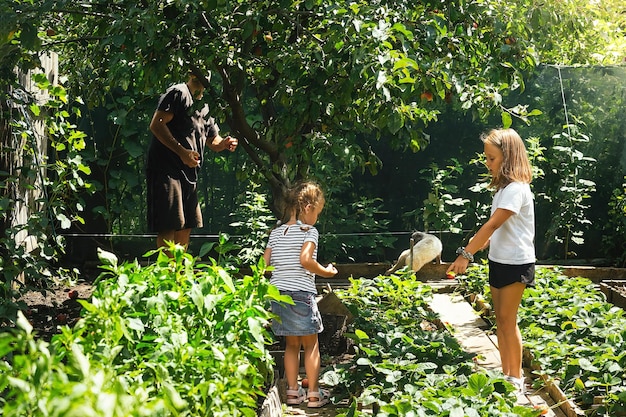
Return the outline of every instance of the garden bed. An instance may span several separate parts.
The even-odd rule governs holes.
[[[27,313],[29,320],[33,325],[40,338],[48,340],[58,331],[58,326],[64,324],[72,324],[80,315],[80,305],[77,300],[91,298],[92,284],[98,274],[94,270],[89,276],[83,276],[81,280],[70,285],[62,282],[56,283],[49,288],[44,293],[36,292],[27,294],[23,300],[29,307]],[[617,278],[626,275],[626,271],[613,268],[554,267],[559,269],[565,276],[576,276],[582,271],[594,277],[594,282],[600,282],[603,292],[612,291],[610,298],[607,294],[607,299],[617,305],[615,301],[618,297],[624,300],[626,292],[626,280],[606,280],[607,276]],[[353,265],[339,265],[340,277],[333,279],[317,279],[321,290],[330,283],[336,288],[348,287],[350,277],[375,277],[383,274],[390,264],[357,264]],[[426,281],[435,288],[440,285],[443,292],[454,285],[457,281],[442,279],[449,264],[428,264],[416,276],[418,280]],[[546,385],[550,390],[552,398],[558,403],[571,404],[565,401],[565,396],[557,386],[552,387],[547,380]],[[333,332],[325,343],[328,349],[333,349],[336,354],[340,349],[337,343],[338,339],[336,331],[340,329],[335,325]],[[580,416],[579,412],[571,410],[564,413],[569,416]],[[339,322],[341,329],[345,324],[342,318]],[[282,361],[276,360],[277,364]],[[274,403],[274,408],[278,405]],[[558,395],[559,391],[562,397]]]
[[[66,324],[72,324],[79,318],[81,309],[77,299],[90,299],[94,281],[100,272],[94,268],[88,268],[77,282],[73,283],[61,282],[52,282],[48,288],[38,291],[33,291],[24,295],[22,300],[28,307],[25,313],[36,331],[42,339],[49,341],[54,334],[58,333],[58,326]],[[626,268],[620,268],[541,265],[540,267],[559,268],[563,274],[571,277],[582,276],[600,284],[602,290],[607,296],[607,301],[626,309]],[[338,274],[333,278],[325,278],[317,277],[316,282],[321,293],[330,285],[335,288],[341,288],[349,286],[349,278],[354,277],[370,278],[383,274],[392,265],[388,263],[360,263],[356,264],[337,264]],[[448,263],[436,264],[432,263],[426,265],[416,274],[416,278],[423,281],[439,281],[444,278]],[[440,286],[444,291],[446,286],[433,282],[434,287]],[[76,298],[71,298],[69,294],[76,294]]]
[[[97,272],[93,271],[76,282],[69,283],[64,281],[50,281],[48,288],[43,288],[39,291],[31,291],[25,294],[20,299],[27,307],[24,312],[38,337],[49,342],[55,334],[60,332],[59,328],[64,325],[73,326],[80,317],[82,307],[78,300],[87,300],[91,298]]]
[[[579,407],[572,400],[568,399],[555,381],[545,374],[538,372],[538,378],[541,379],[547,393],[553,403],[557,405],[562,414],[567,417],[585,417],[584,411]],[[492,314],[492,310],[490,304],[485,301],[482,296],[472,293],[464,297],[467,302],[472,305],[475,310],[489,324],[489,318]],[[541,371],[541,368],[534,362],[532,354],[526,347],[523,351],[523,364],[524,368],[530,370],[531,375],[535,371]]]
[[[606,295],[607,301],[620,308],[626,309],[626,280],[605,280],[600,283],[600,288],[602,292]]]
[[[621,277],[626,273],[625,269],[609,268],[567,268],[538,266],[537,271],[538,287],[531,290],[524,299],[526,312],[520,310],[520,326],[525,329],[524,367],[540,377],[547,391],[566,416],[573,417],[600,415],[623,415],[623,392],[620,388],[623,380],[610,365],[620,360],[615,357],[621,352],[619,331],[608,328],[621,329],[620,321],[623,313],[616,311],[613,306],[626,308],[626,280],[605,279],[609,277]],[[482,291],[489,291],[487,282],[472,282],[463,282],[465,299],[472,303],[477,311],[486,312],[487,320],[491,315],[490,306],[484,300]],[[593,271],[590,275],[594,279],[580,278],[578,272]],[[478,295],[468,295],[468,288],[475,289]]]

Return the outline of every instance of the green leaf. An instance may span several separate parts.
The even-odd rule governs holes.
[[[217,271],[220,277],[224,283],[227,289],[229,289],[233,294],[236,290],[235,286],[232,279],[232,278],[227,271],[221,268]]]
[[[395,111],[394,111],[388,121],[388,127],[392,134],[396,134],[404,125],[404,121],[402,116],[399,112]]]
[[[187,403],[173,386],[168,382],[162,383],[163,392],[164,390],[166,400],[172,405],[175,410],[180,411],[184,410],[187,406]]]
[[[132,158],[136,158],[139,157],[145,153],[145,151],[144,147],[137,143],[133,141],[125,141],[124,143],[124,147],[129,154]]]
[[[23,45],[28,49],[32,50],[36,50],[40,47],[41,43],[40,39],[38,38],[37,29],[35,25],[37,23],[36,20],[22,22],[22,29],[20,33],[20,40]]]
[[[199,252],[199,256],[202,258],[203,257],[211,251],[216,244],[217,246],[217,242],[206,242],[202,244],[202,245]]]
[[[21,310],[18,310],[17,315],[17,323],[16,321],[17,326],[26,332],[26,334],[31,334],[33,329],[32,325],[30,323],[26,318]]]
[[[452,417],[464,417],[465,415],[465,413],[463,407],[462,407],[456,406],[458,407],[453,407],[450,411],[449,416]]]
[[[115,267],[117,266],[118,260],[115,254],[112,253],[104,250],[100,248],[97,248],[97,254],[100,261],[100,262],[104,265]]]
[[[370,359],[361,357],[363,358],[358,358],[356,362],[357,365],[366,366],[370,366],[372,365],[372,361]]]
[[[265,344],[264,328],[261,322],[257,318],[249,317],[247,320],[248,326],[250,333],[257,343],[261,345]]]
[[[578,365],[584,370],[596,373],[600,371],[599,370],[596,366],[593,365],[591,361],[585,358],[579,358],[578,361]]]
[[[369,336],[363,331],[359,329],[356,329],[354,333],[360,340],[368,340],[369,338]]]
[[[486,375],[479,373],[471,375],[468,381],[468,386],[476,395],[480,395],[481,391],[487,386],[489,385],[489,381]]]
[[[510,128],[512,124],[512,118],[510,114],[506,111],[502,111],[501,113],[501,117],[503,128]]]
[[[37,117],[40,116],[41,112],[41,108],[37,105],[33,103],[29,107],[30,111],[34,114],[33,115]]]
[[[576,378],[575,383],[575,388],[580,391],[581,391],[585,389],[585,385],[583,381],[579,378]]]

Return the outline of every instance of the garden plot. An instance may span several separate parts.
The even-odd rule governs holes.
[[[442,321],[451,329],[454,336],[458,339],[460,344],[468,351],[476,354],[476,364],[480,367],[488,369],[497,370],[501,368],[501,364],[495,335],[486,332],[489,326],[462,296],[455,294],[434,294],[433,301],[431,305],[434,311],[440,315]],[[546,404],[549,408],[545,415],[550,416],[566,416],[545,389],[535,390],[527,383],[527,395],[529,404],[538,406]],[[531,376],[527,372],[526,376],[527,382]]]
[[[537,270],[537,286],[526,290],[519,313],[520,328],[524,341],[524,366],[540,377],[554,400],[558,402],[567,416],[615,416],[626,415],[626,374],[623,369],[626,346],[623,330],[626,326],[626,317],[623,309],[607,301],[608,296],[599,289],[605,285],[611,269],[597,268],[588,268],[584,270],[593,279],[583,278],[572,272],[581,272],[580,268],[563,268],[556,266],[539,266]],[[488,304],[490,299],[485,267],[481,267],[468,272],[467,276],[462,278],[459,286],[465,294],[476,293],[475,305],[488,319],[491,313]],[[626,271],[613,269],[616,277],[621,277]]]
[[[309,410],[304,403],[301,407],[290,407],[285,415],[349,415],[375,415],[377,410],[382,415],[404,415],[409,412],[439,415],[459,415],[509,415],[534,416],[539,413],[530,406],[518,404],[511,385],[504,381],[500,374],[487,366],[500,367],[496,347],[484,333],[478,320],[468,325],[465,333],[474,337],[474,341],[483,338],[483,343],[473,343],[484,349],[472,352],[462,343],[456,329],[449,323],[444,323],[433,306],[438,302],[431,287],[407,276],[396,276],[354,280],[348,288],[338,292],[341,298],[355,315],[355,323],[348,331],[354,346],[350,353],[331,359],[323,372],[322,383],[332,390],[338,404],[321,410]],[[483,366],[478,366],[474,360],[482,356],[491,358],[491,364],[481,362]],[[467,310],[454,316],[466,318],[468,311],[476,315],[468,304],[464,303]]]
[[[338,415],[354,408],[355,415],[368,415],[375,406],[397,410],[418,409],[426,404],[437,410],[453,408],[457,410],[497,408],[497,412],[525,414],[512,405],[508,388],[490,374],[480,370],[498,366],[496,352],[490,359],[483,325],[466,313],[454,312],[455,319],[470,318],[471,323],[463,330],[456,322],[437,313],[436,299],[457,300],[452,289],[484,290],[484,276],[472,283],[470,279],[441,280],[446,265],[436,265],[434,277],[419,278],[429,283],[425,285],[411,275],[367,278],[346,282],[345,288],[335,289],[352,312],[358,312],[357,323],[349,329],[353,350],[344,355],[325,355],[324,364],[329,366],[322,381],[336,393],[349,395],[339,405],[326,407],[322,410],[293,409],[295,415]],[[119,351],[127,358],[141,357],[144,363],[152,358],[165,358],[145,351],[157,347],[150,335],[161,328],[154,325],[161,316],[159,310],[142,307],[141,302],[165,294],[159,305],[168,306],[167,317],[181,319],[170,323],[189,333],[215,329],[211,326],[180,327],[198,321],[232,323],[237,335],[250,334],[250,313],[249,302],[269,290],[258,275],[244,278],[234,286],[227,272],[205,266],[195,268],[192,260],[184,257],[174,267],[167,262],[148,268],[132,265],[109,267],[119,278],[99,286],[95,299],[88,287],[76,297],[87,310],[85,318],[88,326],[65,330],[56,348],[66,355],[77,353],[64,350],[72,342],[94,356],[114,350],[93,350],[94,346],[110,340],[112,348],[124,343],[126,349]],[[616,367],[626,350],[622,333],[626,325],[624,311],[607,304],[605,297],[590,280],[567,277],[548,268],[539,268],[540,288],[525,295],[525,311],[520,314],[525,344],[532,355],[526,361],[537,374],[546,374],[546,385],[557,378],[566,396],[582,406],[567,416],[595,415],[599,416],[620,415],[623,379]],[[35,397],[15,385],[3,394],[7,406],[15,407],[15,416],[20,415],[18,409],[32,407],[31,398],[36,398],[39,405],[58,397],[57,393],[68,388],[66,374],[72,376],[72,384],[88,383],[83,371],[54,360],[46,369],[48,384],[34,385],[38,391]],[[220,370],[224,361],[205,361],[191,366],[185,362],[172,367],[177,372],[193,373],[199,365],[215,367],[210,373],[229,374]],[[89,375],[107,371],[111,374],[110,380],[114,381],[125,376],[125,362],[116,362],[115,374],[100,367],[102,360],[92,360]],[[189,376],[171,373],[168,380],[174,390],[186,396],[196,393],[184,389]],[[128,397],[138,409],[161,404],[171,397],[160,398],[161,392],[154,390],[151,401]],[[8,347],[26,361],[42,357],[39,351],[17,351],[20,346],[27,348],[31,344],[9,343]],[[107,316],[135,326],[122,333],[97,317]],[[232,355],[244,353],[257,344],[251,336],[248,342],[228,351]],[[67,289],[58,292],[58,304],[64,305],[74,301]],[[25,366],[22,378],[30,384],[37,383],[29,368]],[[178,294],[198,294],[199,290],[214,291],[204,297],[182,298]],[[85,406],[90,398],[84,396],[73,399],[72,406]],[[253,362],[259,355],[251,350],[244,363]],[[221,302],[212,309],[201,307],[208,301]],[[116,314],[99,310],[114,305]],[[467,353],[482,345],[483,354]],[[144,383],[147,387],[151,373],[143,373]],[[137,331],[140,317],[144,326],[143,332]],[[487,334],[494,350],[498,342]],[[148,296],[128,298],[135,293],[154,295]],[[238,314],[230,314],[236,306],[242,307]],[[251,395],[237,397],[243,404]],[[243,378],[237,378],[232,382],[247,383]],[[196,348],[201,350],[207,342],[200,342]],[[213,284],[198,287],[205,280]],[[95,338],[95,328],[103,335]],[[359,405],[349,401],[359,398]],[[128,371],[136,374],[137,366]],[[237,388],[232,395],[243,393]],[[453,313],[454,308],[442,308]],[[192,321],[182,319],[194,316]],[[161,344],[161,350],[170,346]]]

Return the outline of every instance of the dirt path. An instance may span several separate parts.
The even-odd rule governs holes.
[[[282,379],[277,382],[274,391],[269,393],[268,397],[275,396],[269,400],[273,400],[276,404],[272,410],[260,416],[261,417],[286,417],[301,416],[334,417],[338,414],[345,411],[349,406],[348,401],[337,404],[330,403],[320,408],[309,408],[305,402],[297,406],[284,406],[287,408],[283,408],[284,400],[286,397],[286,381]],[[300,376],[301,379],[306,377],[303,369],[301,369]]]

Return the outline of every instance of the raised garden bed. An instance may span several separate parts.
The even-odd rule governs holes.
[[[579,268],[544,267],[537,268],[539,280],[537,288],[530,290],[524,298],[524,308],[520,310],[520,326],[523,330],[525,345],[524,366],[540,377],[553,400],[561,405],[561,409],[567,417],[584,416],[615,416],[624,415],[623,377],[618,369],[620,352],[623,351],[620,333],[623,328],[623,313],[612,306],[625,307],[626,303],[626,280],[601,280],[609,276],[622,276],[626,270],[611,268],[589,268],[594,279],[582,278],[574,272],[581,272]],[[482,272],[482,279],[476,279],[477,275],[462,284],[461,288],[488,292],[488,285]],[[477,310],[487,310],[483,297],[476,297],[474,304]]]
[[[600,282],[606,291],[611,290],[611,299],[607,294],[607,299],[614,304],[618,305],[615,300],[619,297],[624,298],[626,284],[626,280],[619,280],[619,278],[626,276],[626,270],[620,270],[613,268],[601,268],[591,267],[587,268],[575,267],[557,267],[567,276],[577,276],[582,274],[592,276],[594,282]],[[337,266],[341,273],[340,277],[326,280],[320,278],[318,282],[321,286],[325,286],[326,282],[331,283],[335,287],[340,288],[344,282],[348,285],[349,281],[347,278],[365,276],[371,277],[384,274],[389,265],[387,264],[348,264]],[[445,282],[449,288],[456,280],[445,280],[444,275],[449,264],[429,264],[416,274],[416,278],[421,281],[426,281],[436,289],[438,282]],[[58,304],[68,303],[68,288],[59,289],[59,293],[63,301]],[[332,337],[337,335],[333,332],[330,336],[327,344],[330,349],[336,348],[335,341],[339,339]],[[78,295],[79,300],[89,298],[87,293]],[[338,326],[334,326],[336,331],[339,327],[344,327],[343,319],[341,319]],[[611,281],[605,279],[610,277],[616,278]],[[48,313],[49,316],[54,317],[53,313]],[[409,279],[409,274],[405,279]],[[279,363],[282,361],[275,361]]]
[[[620,308],[626,309],[626,280],[605,280],[600,283],[600,288],[602,292],[606,295],[607,301]]]

